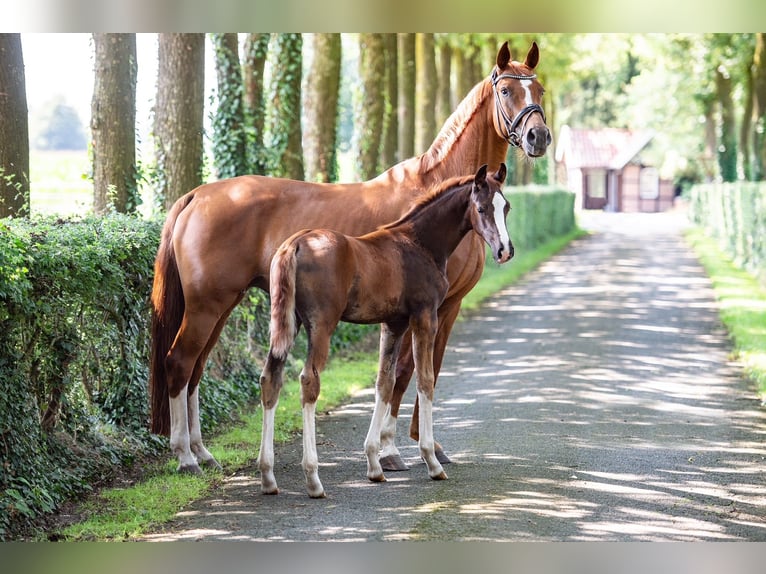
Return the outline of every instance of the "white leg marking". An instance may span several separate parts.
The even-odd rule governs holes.
[[[190,449],[190,439],[188,422],[187,397],[187,387],[184,387],[177,397],[169,399],[170,416],[171,420],[170,445],[172,452],[177,456],[179,463],[178,470],[186,470],[197,473],[199,469],[196,459]]]
[[[315,417],[316,403],[305,403],[303,407],[303,454],[302,465],[306,479],[308,493],[311,498],[321,498],[325,496],[324,490],[318,475],[318,456],[316,446],[315,423]]]
[[[220,468],[220,466],[209,451],[205,447],[202,440],[199,416],[199,384],[188,398],[188,407],[190,442],[190,447],[200,464]]]
[[[261,491],[265,494],[278,494],[278,488],[273,471],[274,465],[274,450],[273,445],[274,437],[275,415],[278,402],[271,409],[263,408],[262,430],[262,434],[258,459],[258,463],[261,473]]]
[[[419,446],[420,452],[428,468],[429,476],[434,479],[439,480],[447,478],[442,466],[435,456],[433,430],[432,413],[432,402],[424,393],[418,392],[419,406]]]
[[[391,415],[391,405],[389,404],[386,410],[383,421],[380,435],[381,443],[380,457],[392,456],[398,456],[401,454],[395,444],[396,434],[397,418]]]
[[[374,410],[367,436],[364,443],[364,447],[367,459],[367,465],[368,469],[367,474],[368,479],[375,482],[381,482],[386,480],[379,460],[380,440],[384,417],[390,413],[390,404],[386,405],[383,401],[378,391],[376,389],[376,397]]]

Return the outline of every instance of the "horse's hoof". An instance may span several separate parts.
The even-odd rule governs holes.
[[[449,464],[452,462],[451,460],[444,452],[441,448],[436,448],[435,451],[435,455],[438,461],[442,464]]]
[[[385,482],[386,482],[386,480],[385,476],[382,472],[380,475],[372,476],[368,476],[368,479],[372,482],[378,483]]]
[[[260,492],[264,495],[277,495],[279,494],[279,490],[276,486],[272,488],[262,488]]]
[[[443,480],[447,480],[448,477],[444,471],[442,471],[442,472],[435,476],[431,476],[432,480],[438,480],[436,481]]]
[[[200,464],[207,469],[223,471],[222,466],[213,458],[209,459],[200,461]]]
[[[186,464],[188,465],[179,466],[177,470],[178,474],[185,474],[196,475],[198,476],[203,474],[201,468],[196,464]]]
[[[321,492],[317,493],[313,493],[309,492],[309,494],[310,498],[315,499],[321,499],[326,498],[326,494],[323,489]]]
[[[386,471],[391,471],[395,472],[400,471],[406,471],[410,468],[405,464],[403,460],[399,454],[392,454],[380,458],[379,461],[383,470]]]

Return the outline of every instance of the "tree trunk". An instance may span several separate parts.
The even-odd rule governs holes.
[[[302,44],[302,37],[300,33],[277,34],[275,41],[275,49],[271,88],[272,104],[269,116],[269,129],[272,139],[270,143],[270,166],[269,173],[274,176],[303,180],[304,176],[301,119]]]
[[[0,34],[0,218],[11,216],[25,216],[29,214],[29,150],[28,117],[23,56],[20,34]]]
[[[719,66],[715,73],[717,98],[720,105],[721,123],[721,137],[718,148],[718,159],[721,176],[724,182],[732,182],[737,180],[737,139],[734,106],[732,95],[732,81],[730,76],[723,66]]]
[[[415,127],[415,86],[416,82],[415,59],[415,34],[409,33],[398,33],[397,37],[398,51],[398,126],[399,135],[398,140],[398,161],[412,157],[414,153]]]
[[[204,88],[204,57],[205,35],[200,33],[187,33],[181,34],[159,33],[157,96],[155,110],[155,134],[159,181],[158,191],[166,211],[181,196],[202,183],[203,148]]]
[[[381,154],[379,165],[381,170],[387,169],[397,162],[398,133],[398,68],[397,37],[395,33],[387,33],[383,35],[385,66],[385,105]]]
[[[435,106],[437,77],[434,44],[434,35],[430,33],[416,33],[416,125],[415,152],[419,154],[427,150],[436,134]]]
[[[217,106],[213,121],[213,154],[217,177],[221,179],[233,177],[249,173],[247,146],[247,134],[245,126],[243,95],[244,88],[239,58],[239,50],[238,35],[235,33],[211,34],[214,47],[217,78]]]
[[[91,123],[93,159],[94,210],[98,214],[103,214],[112,210],[125,213],[134,213],[140,201],[138,193],[135,142],[136,85],[137,69],[135,34],[94,33],[95,59],[95,79],[91,109]]]
[[[445,41],[439,48],[438,81],[438,90],[436,114],[436,125],[440,126],[444,124],[451,113],[453,108],[452,100],[451,77],[452,47]]]
[[[766,178],[766,33],[757,33],[753,65],[753,85],[755,104],[754,146],[755,154],[755,164],[753,178],[760,181]]]
[[[250,126],[252,134],[249,143],[251,172],[257,174],[266,174],[266,159],[263,150],[263,136],[265,112],[264,93],[264,69],[268,54],[268,49],[270,38],[270,33],[252,33],[247,35],[244,48],[243,74],[244,82],[244,107],[246,120]]]
[[[309,72],[305,96],[305,112],[308,119],[304,136],[304,149],[307,181],[333,182],[338,180],[337,156],[336,158],[338,106],[341,66],[341,37],[339,33],[316,33],[312,38],[314,57]]]
[[[385,107],[384,91],[385,69],[385,47],[382,34],[359,34],[359,41],[360,56],[359,61],[359,70],[362,86],[361,104],[359,111],[358,128],[359,138],[357,160],[357,169],[359,177],[365,180],[375,177],[378,173],[378,161],[382,138]]]

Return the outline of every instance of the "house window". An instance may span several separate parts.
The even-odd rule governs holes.
[[[599,169],[588,171],[588,196],[592,198],[601,199],[606,198],[606,175],[605,170]]]
[[[659,195],[659,177],[658,170],[653,167],[646,167],[641,170],[640,174],[639,189],[640,197],[643,199],[657,199]]]

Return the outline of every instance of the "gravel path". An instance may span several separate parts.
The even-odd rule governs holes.
[[[320,474],[329,498],[311,501],[305,493],[300,461],[300,439],[276,447],[276,472],[281,494],[262,497],[255,465],[227,479],[219,491],[195,503],[145,540],[319,540],[698,541],[766,541],[766,414],[738,366],[728,362],[729,346],[707,277],[679,236],[680,220],[676,214],[635,215],[588,213],[581,223],[594,234],[576,242],[514,286],[492,298],[484,308],[456,325],[435,394],[435,434],[455,463],[445,467],[449,480],[431,482],[412,442],[404,436],[415,395],[411,384],[399,426],[399,444],[410,471],[387,474],[388,482],[374,485],[366,480],[362,445],[373,406],[372,390],[364,391],[345,406],[318,419]]]

